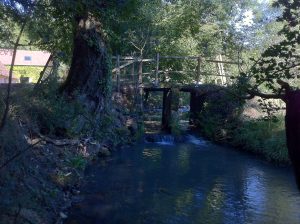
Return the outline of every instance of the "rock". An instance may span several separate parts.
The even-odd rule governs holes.
[[[41,218],[37,213],[38,212],[33,211],[32,209],[22,208],[19,215],[27,220],[28,220],[32,223],[43,223],[42,219]]]
[[[79,195],[80,193],[80,191],[76,189],[72,189],[71,192],[73,195]]]
[[[102,146],[101,144],[97,143],[93,145],[95,148],[95,149],[97,152],[100,151],[100,150]]]
[[[65,219],[69,217],[65,214],[66,213],[61,212],[59,214],[62,219]]]
[[[104,146],[103,146],[99,149],[98,156],[101,157],[107,157],[111,155],[111,153],[108,147]]]
[[[130,118],[126,121],[126,125],[128,129],[130,132],[131,136],[135,136],[137,132],[138,128],[137,122],[132,118]]]

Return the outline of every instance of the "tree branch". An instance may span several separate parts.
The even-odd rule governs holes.
[[[250,96],[248,97],[252,97],[250,99],[256,96],[258,96],[265,99],[283,99],[281,100],[285,101],[285,94],[282,94],[282,92],[283,90],[288,91],[290,91],[291,88],[289,84],[288,83],[281,80],[277,80],[277,82],[281,87],[281,88],[278,94],[268,94],[260,92],[257,90],[251,89],[246,91]]]
[[[14,47],[13,53],[12,60],[9,73],[9,81],[7,89],[7,93],[5,101],[5,108],[4,113],[1,120],[0,128],[0,132],[2,131],[5,125],[7,116],[8,115],[10,100],[11,85],[12,81],[13,69],[14,67],[17,50],[22,34],[26,25],[26,21],[23,22],[23,23],[20,31],[16,41]]]
[[[250,95],[249,98],[250,99],[255,97],[256,96],[266,99],[281,99],[283,100],[285,95],[281,94],[270,94],[259,92],[258,90],[254,90],[253,89],[245,91]]]

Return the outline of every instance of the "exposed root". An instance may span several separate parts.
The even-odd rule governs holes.
[[[72,146],[77,145],[81,142],[80,141],[75,139],[76,140],[72,139],[52,139],[46,136],[41,135],[43,134],[38,134],[40,138],[48,143],[50,143],[56,146],[61,146],[72,145]]]

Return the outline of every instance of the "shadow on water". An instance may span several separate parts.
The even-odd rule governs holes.
[[[67,224],[86,223],[121,224],[150,223],[181,224],[206,223],[300,223],[300,196],[296,187],[291,169],[277,167],[259,160],[252,156],[212,144],[189,134],[185,143],[145,143],[128,150],[120,151],[109,163],[97,162],[86,169],[87,181],[81,190],[82,194],[79,202],[75,203],[70,212]]]

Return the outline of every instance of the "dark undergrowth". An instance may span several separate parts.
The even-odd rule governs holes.
[[[290,163],[286,144],[286,140],[284,122],[284,118],[279,118],[277,122],[272,121],[258,120],[251,120],[242,122],[240,126],[233,132],[231,143],[232,144],[237,147],[245,150],[263,155],[267,160],[273,161],[279,163]]]
[[[288,152],[286,144],[286,140],[284,122],[284,118],[279,118],[277,122],[257,119],[258,120],[236,121],[233,123],[227,124],[222,122],[216,118],[211,118],[202,121],[200,131],[202,135],[208,138],[213,141],[228,144],[237,148],[243,150],[257,154],[261,155],[268,160],[278,163],[290,163]]]
[[[243,109],[244,105],[242,101],[238,103],[236,98],[229,95],[226,96],[222,95],[213,95],[207,98],[202,110],[198,115],[198,119],[196,120],[196,124],[203,136],[213,141],[231,145],[238,149],[258,154],[270,161],[277,163],[286,164],[290,163],[286,142],[284,119],[282,115],[277,117],[277,119],[272,118],[268,119],[265,117],[260,119],[246,118],[243,115]]]

